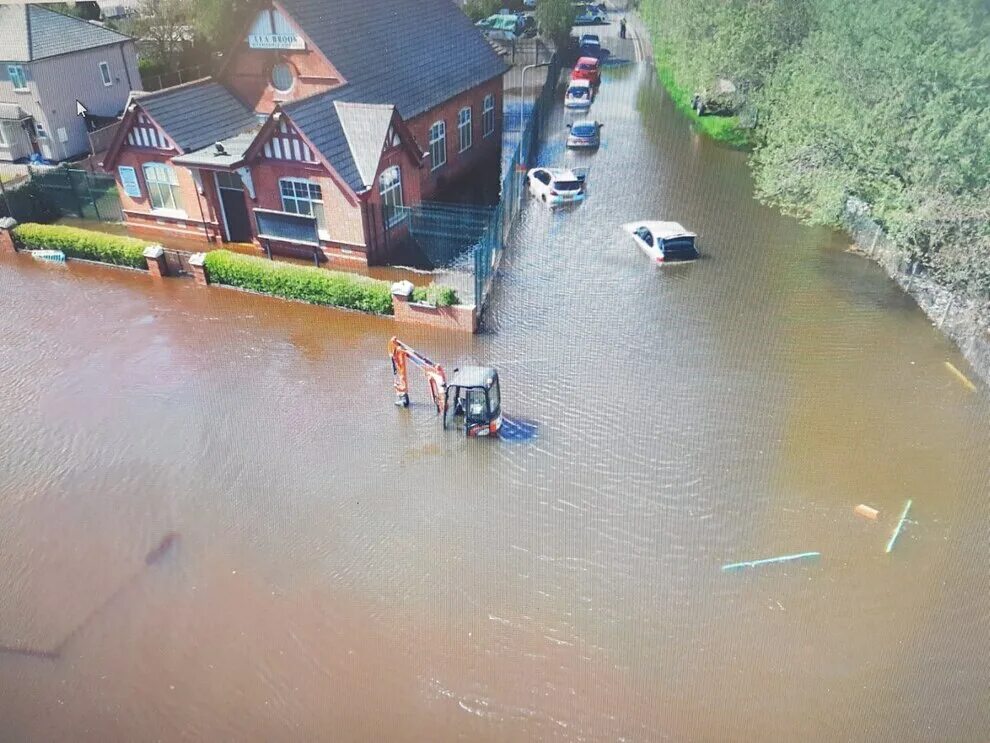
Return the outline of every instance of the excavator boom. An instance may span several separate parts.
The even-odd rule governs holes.
[[[425,356],[394,337],[389,341],[388,349],[392,364],[397,406],[408,407],[409,403],[408,390],[408,365],[411,363],[423,370],[429,384],[434,403],[439,414],[444,415],[446,408],[446,389],[447,385],[446,374],[443,367],[433,362]]]

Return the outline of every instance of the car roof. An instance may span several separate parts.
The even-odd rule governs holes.
[[[538,168],[534,168],[529,172],[540,170],[547,172],[553,179],[568,180],[580,180],[577,174],[572,169],[564,168],[540,167]]]
[[[591,88],[591,82],[588,80],[580,79],[571,81],[569,87],[582,87]]]
[[[637,224],[647,227],[652,234],[662,239],[669,239],[677,237],[697,237],[696,233],[691,232],[678,223],[666,221],[645,221]]]
[[[593,64],[597,65],[599,62],[598,58],[587,56],[582,56],[577,60],[576,64],[586,63]]]
[[[573,122],[572,124],[572,128],[576,128],[580,126],[591,126],[598,127],[598,121],[591,119],[581,119]]]
[[[581,35],[580,40],[582,43],[588,41],[593,41],[600,44],[600,37],[596,34],[587,33]]]

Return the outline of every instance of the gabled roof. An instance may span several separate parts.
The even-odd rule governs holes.
[[[385,104],[370,104],[335,101],[333,105],[347,141],[355,165],[363,185],[367,188],[374,183],[385,142],[395,111],[393,106]]]
[[[7,103],[0,103],[0,120],[5,121],[21,121],[29,117],[18,105]]]
[[[194,167],[205,166],[213,168],[234,168],[243,165],[247,152],[255,142],[261,129],[260,123],[255,128],[241,132],[227,138],[216,140],[204,147],[174,158],[175,163]],[[218,152],[214,145],[219,143],[223,146],[223,153]]]
[[[450,0],[295,0],[276,0],[348,82],[345,87],[355,91],[347,99],[367,103],[393,104],[406,121],[465,91],[506,72],[507,66],[465,14]]]
[[[253,112],[245,106],[224,86],[210,78],[185,84],[153,93],[135,94],[131,97],[175,142],[185,152],[192,152],[245,131],[258,128],[258,122]]]
[[[0,46],[0,61],[19,62],[28,62],[82,50],[115,44],[130,40],[129,36],[72,16],[62,14],[39,5],[23,4],[0,4],[0,27],[3,31],[2,42]]]

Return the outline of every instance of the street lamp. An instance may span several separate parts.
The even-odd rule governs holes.
[[[551,62],[549,62],[526,65],[522,71],[522,89],[523,101],[525,101],[525,92],[526,88],[525,84],[526,78],[526,73],[530,70],[550,66]],[[524,129],[524,104],[520,108],[519,123],[519,127],[518,131],[522,132]],[[534,108],[535,106],[535,97],[534,99]]]

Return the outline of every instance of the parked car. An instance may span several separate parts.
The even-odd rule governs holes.
[[[519,38],[523,34],[524,22],[521,16],[513,14],[504,14],[500,13],[491,16],[476,23],[476,27],[484,33],[489,39],[512,42]]]
[[[579,40],[579,51],[582,56],[586,56],[600,58],[602,50],[600,37],[596,34],[582,34]]]
[[[675,261],[690,261],[699,258],[696,246],[696,234],[687,230],[680,223],[659,221],[644,221],[624,224],[621,228],[633,237],[634,243],[658,264],[662,264]]]
[[[565,108],[578,109],[586,109],[591,106],[594,96],[594,88],[589,80],[579,79],[581,80],[572,80],[569,84],[565,94]]]
[[[525,7],[530,9],[535,8],[537,4],[537,0],[523,0],[523,4]]]
[[[566,147],[574,149],[585,148],[590,149],[600,147],[600,130],[603,125],[596,120],[585,119],[577,121],[572,124],[568,124],[569,132],[566,141]]]
[[[574,25],[598,25],[608,23],[608,15],[604,5],[595,5],[587,4],[577,6],[577,13],[574,21]]]
[[[567,169],[536,168],[527,172],[527,184],[531,194],[551,207],[579,203],[585,199],[585,178]]]
[[[588,80],[593,85],[598,85],[601,81],[601,66],[599,60],[594,57],[588,57],[582,56],[577,61],[572,71],[571,76],[571,81],[582,80]]]

